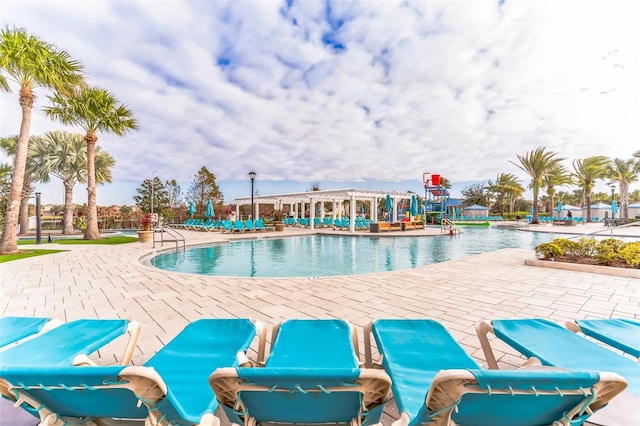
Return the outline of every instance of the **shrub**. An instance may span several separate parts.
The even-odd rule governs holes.
[[[640,242],[631,242],[629,243],[623,244],[619,251],[621,259],[624,259],[627,264],[635,266],[640,266]]]
[[[563,238],[557,238],[551,242],[555,244],[562,250],[562,255],[566,255],[575,258],[582,256],[584,250],[580,242],[567,239]]]
[[[541,259],[552,259],[556,257],[562,256],[564,253],[560,245],[557,244],[554,239],[552,242],[539,244],[535,249],[537,257]]]

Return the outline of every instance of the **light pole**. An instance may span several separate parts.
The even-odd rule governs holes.
[[[254,218],[254,184],[256,176],[256,172],[252,171],[251,170],[248,174],[250,178],[251,184],[251,220],[255,219]]]
[[[41,233],[42,229],[41,224],[41,195],[40,191],[35,193],[36,201],[36,244],[41,244]]]

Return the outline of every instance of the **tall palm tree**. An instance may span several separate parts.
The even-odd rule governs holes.
[[[112,133],[118,136],[124,136],[131,130],[138,129],[138,124],[132,113],[125,105],[120,103],[113,95],[104,89],[97,87],[83,87],[72,96],[65,96],[58,94],[49,97],[53,105],[44,109],[45,115],[62,123],[81,127],[86,133],[84,137],[87,149],[87,175],[88,185],[87,226],[84,236],[84,240],[96,240],[100,238],[97,220],[96,189],[95,155],[98,132]]]
[[[76,86],[84,84],[81,65],[72,59],[68,53],[28,33],[23,29],[10,29],[6,26],[0,33],[0,89],[9,90],[9,81],[15,82],[19,87],[19,102],[22,112],[22,117],[16,153],[13,160],[12,182],[6,209],[4,227],[0,243],[0,254],[17,253],[17,231],[19,207],[22,193],[29,140],[31,117],[35,96],[34,90],[38,88],[50,89],[64,93],[70,93]]]
[[[549,172],[543,179],[543,183],[545,191],[549,198],[549,204],[548,211],[553,213],[554,205],[554,199],[556,192],[556,187],[559,186],[568,185],[572,183],[572,179],[571,175],[567,169],[563,165],[559,164],[549,170]]]
[[[19,235],[28,235],[29,227],[29,199],[34,188],[32,182],[34,181],[32,164],[27,157],[20,199],[19,217],[18,220],[20,230]],[[13,157],[15,156],[18,143],[18,135],[0,138],[0,147],[8,156]],[[30,145],[36,137],[31,136],[29,140]]]
[[[41,182],[50,182],[50,176],[54,176],[62,180],[65,192],[64,201],[63,234],[73,234],[73,189],[76,183],[87,183],[87,155],[84,138],[82,134],[59,131],[52,131],[47,133],[30,144],[29,151],[30,162],[34,165],[34,177]],[[115,160],[98,146],[95,151],[95,167],[97,184],[110,183],[112,178],[111,169],[115,164]]]
[[[532,180],[528,187],[532,190],[533,196],[533,203],[534,209],[532,223],[536,224],[539,223],[538,218],[538,205],[539,191],[543,184],[543,180],[547,174],[561,163],[565,159],[557,157],[557,153],[545,151],[544,147],[538,147],[536,150],[527,152],[524,156],[517,155],[519,163],[511,162],[530,176]]]
[[[629,215],[628,213],[629,195],[629,184],[637,181],[639,177],[636,168],[636,161],[633,159],[624,160],[616,157],[607,167],[607,177],[613,182],[617,182],[620,190],[620,206],[621,218],[628,222]]]
[[[582,190],[585,203],[587,207],[587,222],[591,222],[591,194],[596,180],[606,178],[607,174],[607,167],[610,162],[609,158],[602,156],[595,156],[582,159],[573,160],[574,175],[575,181]]]

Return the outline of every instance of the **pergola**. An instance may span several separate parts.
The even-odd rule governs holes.
[[[332,219],[338,217],[342,211],[341,206],[344,201],[349,201],[350,231],[355,233],[356,201],[370,203],[371,219],[378,222],[377,209],[379,200],[384,199],[389,195],[392,200],[392,218],[397,217],[397,204],[399,200],[410,200],[413,194],[408,192],[401,192],[359,189],[335,189],[333,190],[326,190],[303,192],[253,196],[254,208],[253,217],[259,218],[259,204],[271,204],[276,209],[281,209],[286,205],[290,206],[289,211],[293,212],[295,218],[305,217],[306,206],[309,205],[310,228],[313,229],[317,203],[332,203]],[[233,200],[236,207],[236,217],[239,217],[239,205],[251,205],[252,197],[240,197]],[[320,211],[320,217],[324,218],[325,211],[323,207]]]

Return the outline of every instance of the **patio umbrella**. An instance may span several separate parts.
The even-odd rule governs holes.
[[[417,201],[415,194],[414,196],[413,194],[411,198],[410,211],[410,216],[412,217],[416,217],[418,212]]]
[[[392,202],[391,198],[389,194],[387,194],[386,198],[385,209],[387,210],[388,216],[388,220],[389,224],[391,222],[391,218],[392,212],[391,213],[392,207]]]
[[[196,207],[195,202],[192,201],[190,204],[189,209],[189,214],[190,214],[192,218],[193,216],[196,212]]]
[[[214,211],[212,203],[210,199],[207,202],[206,208],[205,211],[205,215],[208,219],[209,218],[213,217],[214,213]]]
[[[562,210],[563,210],[563,205],[561,201],[559,201],[558,200],[556,209],[558,213],[558,218],[560,218]]]
[[[619,210],[617,201],[613,200],[611,205],[612,217],[614,217],[616,213],[618,213]]]

